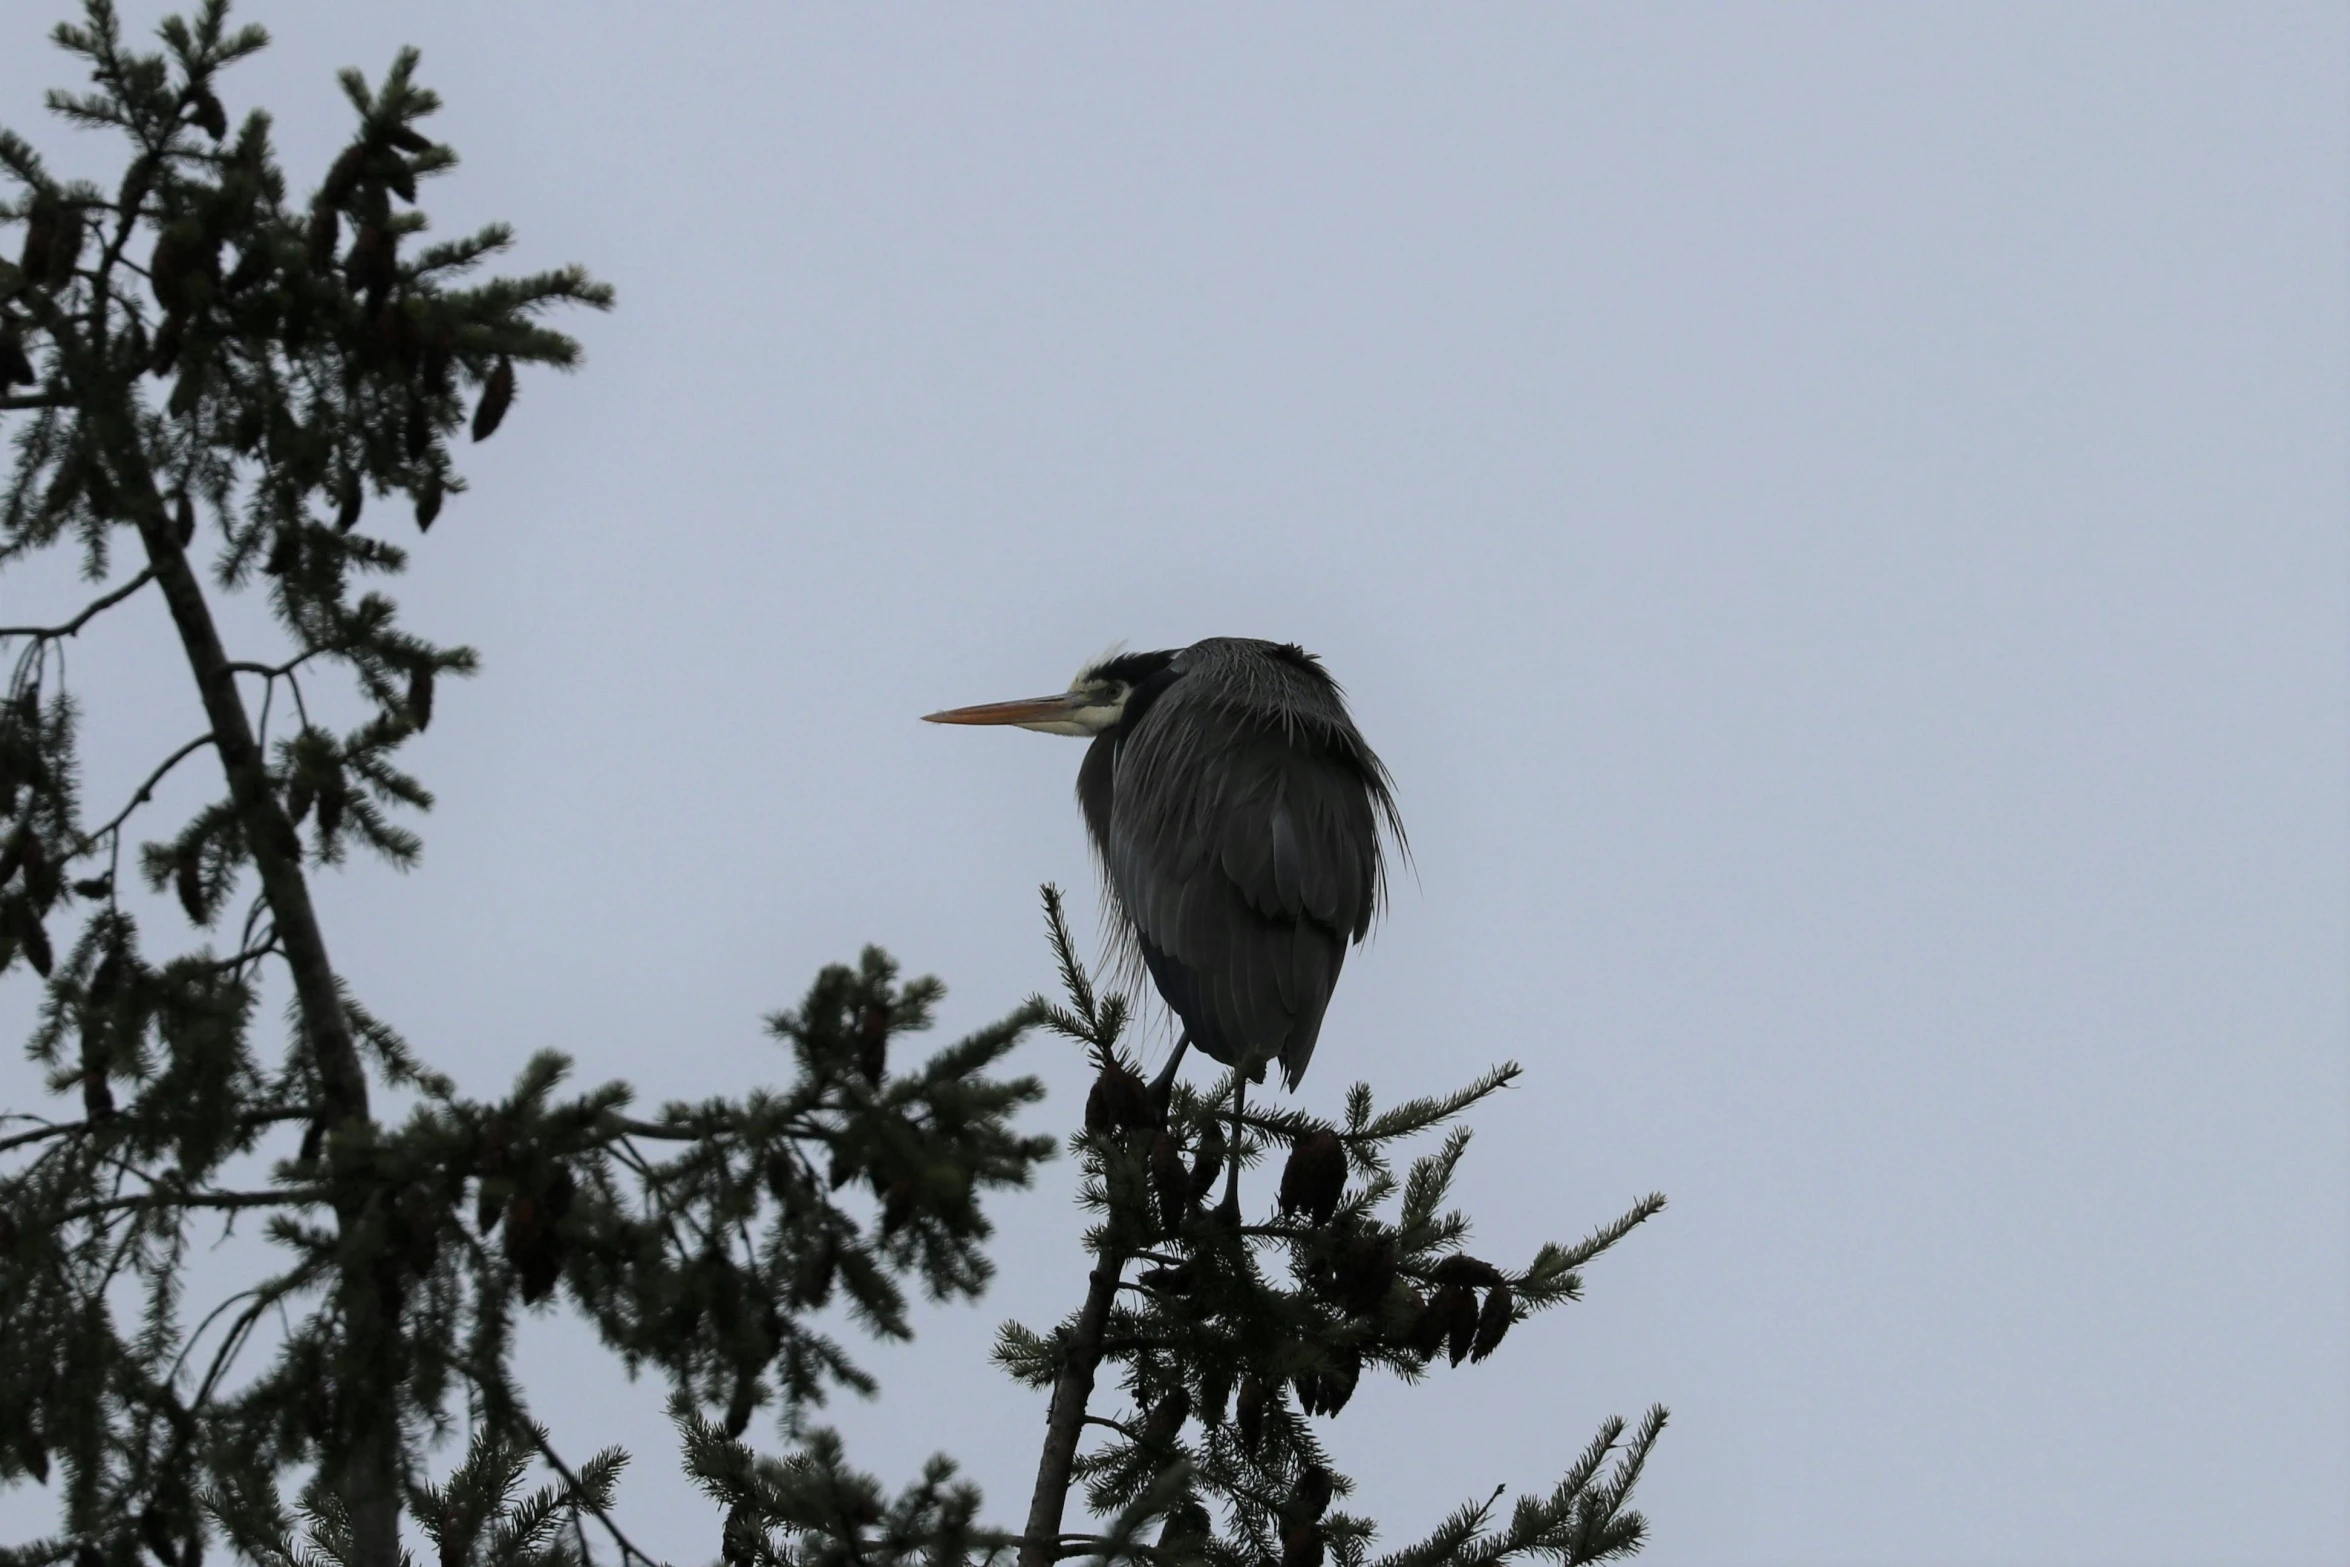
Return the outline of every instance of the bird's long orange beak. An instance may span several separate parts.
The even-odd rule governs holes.
[[[971,725],[1019,725],[1045,721],[1066,720],[1083,706],[1083,700],[1073,693],[1060,693],[1050,696],[961,707],[925,715],[926,722]]]

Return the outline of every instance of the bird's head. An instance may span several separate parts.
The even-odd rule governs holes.
[[[925,715],[928,722],[971,725],[1012,725],[1044,733],[1093,739],[1117,726],[1125,714],[1128,700],[1138,684],[1168,667],[1177,656],[1173,652],[1125,653],[1114,650],[1082,667],[1066,692],[1040,697],[957,708]]]

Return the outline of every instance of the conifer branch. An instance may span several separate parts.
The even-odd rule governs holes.
[[[1634,1229],[1667,1208],[1667,1200],[1663,1193],[1651,1193],[1640,1200],[1622,1216],[1597,1230],[1576,1245],[1558,1249],[1558,1266],[1568,1269],[1579,1267],[1613,1247]]]
[[[606,1508],[554,1448],[543,1427],[526,1418],[523,1423],[531,1434],[540,1455],[561,1477],[574,1504],[593,1514],[621,1551],[624,1562],[642,1563],[644,1567],[663,1567],[660,1563],[635,1545]]]
[[[101,1124],[87,1119],[51,1124],[0,1139],[0,1154],[35,1142],[79,1135],[95,1130]],[[311,1119],[317,1112],[309,1106],[300,1106],[245,1113],[238,1116],[235,1123],[240,1131],[247,1131],[276,1122]]]
[[[189,1209],[234,1209],[305,1206],[327,1202],[333,1195],[332,1187],[316,1186],[256,1192],[188,1192],[166,1189],[71,1204],[57,1211],[58,1219],[69,1222],[112,1212]]]

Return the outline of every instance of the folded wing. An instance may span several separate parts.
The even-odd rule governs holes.
[[[1221,1062],[1252,1067],[1277,1058],[1292,1088],[1306,1069],[1349,944],[1367,933],[1379,890],[1379,827],[1360,746],[1310,725],[1218,704],[1176,681],[1110,758],[1109,819],[1098,833],[1109,881],[1134,929],[1152,979],[1199,1048]]]

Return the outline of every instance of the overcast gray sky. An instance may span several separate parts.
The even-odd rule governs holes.
[[[1449,1086],[1507,1055],[1529,1071],[1481,1120],[1464,1187],[1486,1252],[1517,1258],[1660,1187],[1674,1206],[1487,1366],[1361,1394],[1331,1438],[1397,1542],[1494,1484],[1546,1486],[1603,1416],[1665,1400],[1676,1418],[1642,1489],[1658,1562],[2342,1562],[2350,1547],[2350,23],[2340,5],[827,7],[248,3],[279,41],[225,96],[276,110],[291,164],[313,180],[346,128],[331,72],[417,43],[465,166],[428,198],[444,229],[510,217],[525,265],[580,259],[620,288],[576,380],[533,379],[418,557],[406,599],[421,628],[483,649],[484,677],[445,694],[417,762],[441,798],[418,875],[361,867],[326,887],[331,948],[369,1002],[482,1094],[548,1044],[660,1097],[742,1087],[779,1071],[756,1020],[869,939],[951,982],[950,1035],[1048,983],[1034,888],[1050,878],[1095,899],[1070,790],[1081,748],[1046,736],[925,728],[925,710],[1054,688],[1102,645],[1268,635],[1323,653],[1397,777],[1418,867],[1340,988],[1303,1102],[1328,1110],[1358,1074],[1391,1096]],[[860,1460],[898,1482],[943,1447],[1016,1516],[1044,1412],[984,1363],[996,1322],[1055,1318],[1082,1289],[1066,1169],[1001,1203],[1003,1279],[979,1307],[925,1313],[915,1346],[872,1357],[889,1391],[838,1414]],[[693,1562],[715,1554],[716,1518],[679,1479],[656,1385],[628,1385],[574,1325],[529,1330],[539,1409],[569,1448],[634,1448],[622,1513],[647,1544]],[[101,801],[196,722],[152,602],[75,649]],[[67,68],[41,41],[54,0],[0,16],[0,115],[77,171],[119,164],[35,108]],[[1083,1087],[1072,1055],[1041,1040],[1025,1056],[1056,1088],[1037,1125],[1065,1128]],[[54,570],[0,586],[10,610],[79,600]],[[0,1096],[21,1106],[35,1076],[10,1054]],[[30,1007],[21,973],[0,984],[0,1022]]]

